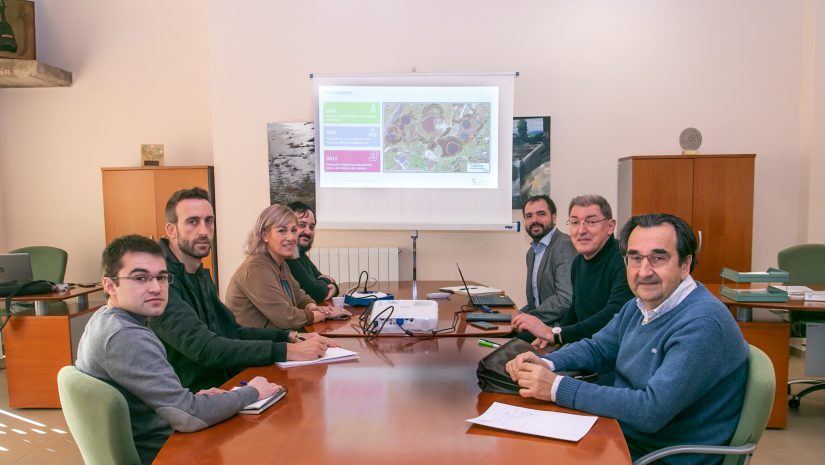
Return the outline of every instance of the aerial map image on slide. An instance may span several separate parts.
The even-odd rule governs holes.
[[[385,103],[383,105],[383,136],[384,140],[383,163],[385,172],[408,173],[490,173],[490,103]]]

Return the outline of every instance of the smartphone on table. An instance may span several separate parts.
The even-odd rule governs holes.
[[[474,322],[470,323],[471,326],[484,330],[494,330],[498,328],[498,326],[488,322],[480,321],[478,322]]]

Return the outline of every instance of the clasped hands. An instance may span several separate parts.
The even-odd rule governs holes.
[[[351,312],[342,307],[314,305],[307,308],[314,312],[319,312],[320,317],[316,316],[315,318],[322,318],[313,322],[323,321],[327,319],[338,318],[344,319],[348,318],[352,315]]]
[[[553,383],[557,375],[551,371],[545,363],[534,352],[526,352],[516,356],[506,364],[506,370],[511,379],[518,384],[520,388],[519,393],[522,397],[529,397],[549,401],[551,400],[551,391]]]

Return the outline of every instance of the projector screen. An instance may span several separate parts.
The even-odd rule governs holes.
[[[511,129],[514,73],[505,74],[454,75],[409,74],[391,75],[313,76],[316,104],[316,206],[318,227],[345,229],[479,229],[511,229],[512,153]]]

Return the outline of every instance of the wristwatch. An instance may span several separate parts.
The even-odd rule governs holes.
[[[558,326],[556,326],[551,329],[553,335],[554,343],[554,344],[559,345],[563,344],[562,343],[562,337],[561,339],[562,328]]]

